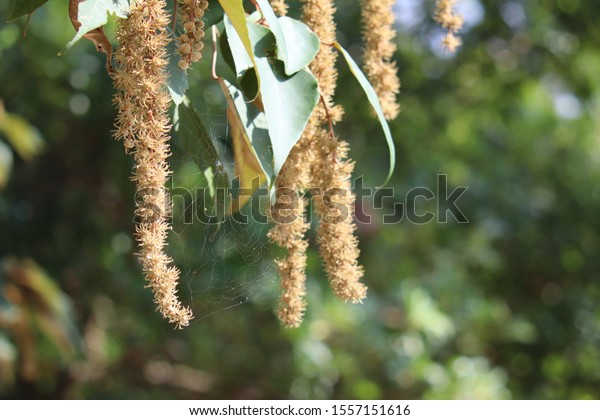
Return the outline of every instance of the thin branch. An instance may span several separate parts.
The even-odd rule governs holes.
[[[320,95],[320,100],[325,110],[327,120],[330,132],[330,134],[333,140],[335,140],[335,136],[333,126],[333,122],[331,117],[329,108],[326,103],[323,95]]]
[[[178,10],[178,6],[179,0],[174,0],[174,7],[172,23],[172,30],[175,35],[176,23]]]
[[[31,17],[33,12],[32,12],[28,14],[27,17],[24,28],[22,34],[22,38],[25,38],[27,35],[27,30],[30,20]]]
[[[217,53],[218,55],[217,49],[217,45],[218,31],[215,24],[212,27],[212,35],[213,47],[212,60],[211,75],[214,80],[218,80],[221,78],[217,75],[216,71]]]

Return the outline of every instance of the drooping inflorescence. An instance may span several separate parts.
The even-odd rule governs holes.
[[[394,26],[394,17],[393,8],[396,2],[395,0],[362,0],[363,37],[365,45],[363,60],[366,73],[379,98],[384,115],[389,120],[396,118],[400,110],[396,97],[400,89],[400,81],[398,77],[396,63],[391,59],[396,49],[395,39],[396,33]]]
[[[116,70],[113,81],[117,91],[115,99],[118,112],[115,137],[123,141],[126,151],[134,154],[135,162],[133,179],[136,183],[136,207],[135,214],[137,218],[136,238],[140,247],[138,255],[149,286],[152,290],[159,310],[164,317],[179,327],[188,325],[193,315],[189,308],[183,307],[177,296],[179,272],[163,249],[171,227],[168,221],[170,203],[165,185],[170,173],[167,159],[170,154],[169,143],[171,127],[167,113],[171,99],[166,89],[167,45],[169,41],[166,30],[169,20],[164,0],[136,0],[131,2],[129,17],[119,21],[116,35],[119,46],[115,54]]]
[[[359,281],[364,272],[357,262],[359,251],[353,216],[355,198],[351,190],[350,181],[353,164],[347,160],[347,144],[334,136],[332,126],[342,118],[343,109],[333,101],[338,76],[335,64],[337,55],[332,45],[335,41],[336,26],[334,20],[335,7],[332,0],[303,0],[303,20],[321,41],[320,51],[310,65],[310,69],[318,80],[322,100],[313,113],[300,139],[292,150],[277,179],[277,199],[272,211],[280,216],[279,207],[285,207],[292,223],[275,223],[269,234],[270,239],[287,250],[287,257],[277,261],[282,287],[278,316],[285,327],[297,327],[302,320],[306,305],[304,300],[306,273],[306,251],[308,244],[305,234],[309,227],[304,216],[306,206],[302,196],[305,191],[310,190],[320,222],[317,234],[320,255],[331,285],[336,295],[345,301],[360,302],[366,296],[366,286]],[[300,194],[296,206],[286,206],[287,200],[281,190]],[[339,214],[340,205],[348,211]]]

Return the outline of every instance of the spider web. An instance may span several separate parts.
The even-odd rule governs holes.
[[[273,259],[273,250],[266,235],[270,226],[261,220],[255,220],[249,213],[260,207],[265,208],[269,200],[253,196],[240,212],[249,219],[246,223],[230,215],[219,217],[219,195],[214,193],[211,198],[210,177],[199,168],[198,161],[217,167],[217,171],[225,171],[224,166],[233,161],[228,129],[226,109],[224,104],[210,106],[205,102],[199,114],[204,126],[215,141],[217,147],[226,162],[208,162],[208,154],[200,146],[197,151],[184,150],[178,146],[176,136],[171,158],[173,203],[172,223],[173,229],[169,237],[168,251],[181,271],[179,291],[182,302],[192,308],[195,317],[193,322],[198,322],[223,311],[232,309],[244,304],[260,301],[273,307],[277,290],[278,279]],[[189,129],[184,126],[180,129]]]

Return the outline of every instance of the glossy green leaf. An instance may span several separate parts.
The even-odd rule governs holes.
[[[243,93],[246,100],[251,101],[257,98],[259,91],[257,73],[244,50],[238,37],[233,37],[234,47],[238,53],[235,59],[232,53],[229,39],[227,35],[227,31],[223,31],[219,39],[220,50],[223,60],[236,75],[237,82]],[[227,27],[231,28],[231,22],[225,24],[227,29]],[[238,64],[236,66],[236,59]]]
[[[341,52],[347,63],[352,73],[363,89],[370,103],[374,109],[384,132],[385,138],[387,142],[390,154],[389,163],[389,169],[387,177],[384,183],[379,188],[385,186],[390,180],[394,170],[395,164],[395,147],[389,126],[386,120],[377,95],[373,88],[366,77],[362,72],[360,68],[347,51],[336,42],[334,42],[334,46]]]
[[[258,155],[256,145],[268,143],[268,136],[265,142],[264,133],[261,138],[259,131],[262,127],[256,126],[262,122],[256,118],[259,116],[249,114],[250,109],[247,105],[241,92],[232,85],[220,78],[219,83],[228,103],[227,112],[231,138],[234,152],[235,175],[239,181],[239,187],[247,192],[242,196],[234,197],[228,212],[239,211],[248,201],[255,190],[261,185],[269,181]],[[267,156],[263,156],[263,160],[267,161],[269,155],[267,149]]]
[[[213,174],[223,171],[223,165],[222,160],[218,152],[211,135],[202,122],[201,118],[193,107],[188,98],[184,97],[183,101],[176,109],[173,120],[175,134],[177,145],[188,155],[192,157],[198,168],[204,171],[210,168]],[[227,175],[224,180],[227,181]]]
[[[8,17],[7,21],[10,22],[24,15],[30,14],[40,7],[45,4],[49,0],[15,0],[14,5]]]
[[[108,20],[108,15],[114,15],[121,18],[126,18],[129,10],[129,0],[86,0],[80,3],[79,2],[78,17],[77,19],[81,24],[74,38],[67,44],[67,49],[72,46],[88,32],[92,30],[105,25]]]
[[[319,51],[320,45],[318,37],[303,23],[288,17],[282,17],[278,18],[275,14],[267,0],[257,0],[263,14],[277,42],[277,58],[284,62],[286,75],[291,75],[306,67],[314,58]]]
[[[273,34],[264,27],[248,21],[248,28],[254,49],[258,73],[262,82],[260,86],[261,98],[268,124],[268,129],[273,151],[273,171],[275,178],[287,158],[292,148],[299,139],[319,98],[317,79],[308,71],[303,69],[291,76],[286,76],[283,63],[273,57],[276,44]],[[230,40],[237,36],[226,24],[227,34]],[[233,42],[229,42],[234,56],[243,52],[234,49],[237,44]]]
[[[209,0],[209,5],[203,18],[205,25],[205,29],[207,29],[214,25],[219,23],[223,20],[224,12],[223,8],[218,0]],[[249,0],[243,0],[242,3],[245,4],[249,3]]]
[[[225,82],[237,114],[249,140],[258,158],[258,161],[269,182],[273,179],[274,173],[273,151],[269,136],[267,119],[265,113],[260,110],[254,103],[250,103],[246,101],[241,91],[230,83]]]
[[[215,201],[211,203],[205,202],[204,205],[208,208],[212,208],[218,216],[218,220],[222,221],[224,210],[218,210],[212,206],[228,205],[215,197],[215,190],[228,191],[230,185],[228,172],[226,167],[228,163],[219,152],[214,138],[206,128],[199,115],[186,96],[181,104],[176,108],[173,119],[174,127],[174,141],[177,147],[190,157],[200,170],[197,176],[205,178],[200,182],[208,185],[210,195]],[[224,197],[227,202],[229,197],[225,193]]]
[[[231,24],[237,33],[238,37],[244,48],[250,60],[256,68],[255,58],[246,23],[246,15],[243,6],[242,0],[218,0],[221,5]],[[260,85],[260,77],[257,75],[258,84]]]

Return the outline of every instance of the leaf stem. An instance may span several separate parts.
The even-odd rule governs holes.
[[[211,75],[214,81],[215,80],[220,80],[220,77],[217,75],[216,70],[217,54],[218,56],[217,47],[217,43],[218,31],[215,24],[212,27],[212,35],[213,49],[212,58]]]
[[[174,0],[174,6],[172,24],[172,32],[175,33],[177,16],[178,10],[178,6],[179,0]]]
[[[324,108],[328,124],[331,137],[334,142],[336,140],[333,126],[333,122],[331,116],[329,108],[326,103],[323,95],[320,95],[320,100]],[[334,156],[334,161],[336,160],[336,156]]]

